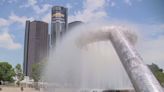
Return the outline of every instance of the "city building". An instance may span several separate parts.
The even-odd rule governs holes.
[[[84,24],[82,21],[74,21],[68,24],[68,30],[71,30],[77,26]]]
[[[45,58],[47,57],[49,48],[49,44],[48,27],[48,23],[47,23],[40,21],[35,21],[29,22],[31,21],[26,21],[25,34],[24,52],[24,63],[23,68],[25,69],[23,69],[25,76],[31,76],[32,69],[32,65],[36,63],[40,62]]]
[[[58,40],[59,42],[61,38],[66,31],[67,29],[67,8],[60,6],[56,6],[52,7],[51,24],[51,45],[53,48]]]

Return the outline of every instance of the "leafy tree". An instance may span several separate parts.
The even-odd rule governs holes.
[[[39,89],[38,84],[38,82],[41,78],[42,71],[44,66],[44,63],[42,62],[34,64],[32,66],[32,77],[34,80],[35,84],[35,88],[38,89]]]
[[[163,84],[164,82],[164,76],[163,69],[159,68],[156,64],[152,63],[153,64],[149,65],[148,66],[157,79],[160,83],[161,84]]]
[[[164,83],[164,73],[163,73],[159,71],[157,72],[155,72],[155,76],[156,76],[158,80],[161,84]]]
[[[32,72],[31,76],[34,80],[34,82],[38,82],[40,80],[42,76],[41,75],[45,66],[47,62],[47,59],[44,59],[44,60],[38,63],[33,64],[32,67]]]
[[[162,71],[161,70],[156,64],[152,63],[153,64],[147,66],[151,69],[151,70],[153,73],[158,71]]]
[[[34,80],[34,82],[38,82],[41,78],[42,71],[44,66],[42,62],[34,64],[32,66],[32,77]]]
[[[14,81],[13,78],[15,75],[14,69],[12,68],[12,64],[11,66],[8,62],[0,62],[0,81],[4,81],[13,82]]]
[[[22,81],[24,79],[24,75],[20,64],[17,64],[15,68],[15,72],[17,80],[17,82],[16,82],[19,87],[20,81]]]

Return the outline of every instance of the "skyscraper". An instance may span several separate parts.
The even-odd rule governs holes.
[[[52,6],[52,10],[51,23],[51,44],[53,48],[58,40],[59,41],[63,34],[66,32],[67,28],[67,8],[65,8],[61,6],[54,6],[53,8]]]
[[[25,36],[24,53],[24,74],[27,76],[31,76],[32,69],[32,65],[41,61],[47,56],[48,52],[49,45],[48,38],[49,38],[48,35],[48,24],[44,22],[40,21],[35,21],[29,22],[31,21],[26,21]]]
[[[72,30],[74,28],[83,24],[85,24],[81,21],[74,21],[70,23],[68,23],[68,30]]]

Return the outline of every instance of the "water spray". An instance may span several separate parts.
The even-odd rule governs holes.
[[[91,77],[98,77],[91,74],[93,69],[94,68],[90,67],[89,62],[82,61],[80,60],[84,58],[79,56],[81,56],[80,50],[81,50],[86,46],[91,43],[101,41],[110,41],[112,44],[124,68],[125,69],[136,92],[163,92],[163,90],[159,83],[156,79],[152,73],[145,64],[144,64],[142,59],[134,47],[135,44],[137,40],[137,36],[130,30],[125,27],[117,26],[108,26],[104,27],[103,25],[97,25],[98,27],[87,25],[82,26],[82,27],[72,31],[72,32],[68,33],[61,43],[56,46],[56,50],[54,52],[55,54],[51,56],[50,62],[48,63],[47,70],[48,72],[45,74],[50,82],[54,82],[58,87],[71,88],[84,88],[91,84],[91,85],[95,85],[90,88],[94,88],[98,86],[94,84],[98,83],[100,82],[92,82],[97,80]],[[105,65],[106,68],[102,71],[101,70],[103,77],[104,75],[106,79],[101,82],[106,85],[101,88],[105,88],[107,89],[111,88],[118,89],[115,87],[122,83],[118,80],[114,81],[113,80],[112,78],[109,82],[109,76],[105,76],[108,70],[107,69],[111,70],[110,69],[111,65],[110,66],[109,62],[107,66]],[[87,86],[81,86],[84,78],[85,77],[89,79],[85,79],[86,83],[83,84]],[[118,71],[115,73],[119,72],[120,74],[121,75],[114,76],[114,78],[122,76],[122,71]],[[97,73],[96,69],[93,73]],[[117,63],[119,67],[122,66]],[[113,83],[112,86],[108,84]],[[119,90],[122,87],[118,87]],[[116,81],[118,82],[118,84],[113,82],[117,82]],[[124,85],[125,89],[127,88]],[[83,76],[86,74],[87,76]],[[81,64],[86,63],[83,65]],[[111,61],[114,62],[116,61]],[[86,70],[89,69],[91,70]],[[97,75],[99,74],[94,74]],[[129,83],[129,78],[128,81]]]

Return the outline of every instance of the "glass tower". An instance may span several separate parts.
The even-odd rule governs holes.
[[[54,47],[56,43],[56,42],[60,41],[61,38],[64,33],[66,32],[67,28],[67,8],[60,6],[56,6],[52,7],[51,24],[51,46]]]
[[[40,21],[35,21],[29,22],[31,21],[26,21],[25,35],[24,52],[24,69],[23,69],[25,76],[27,76],[31,77],[32,69],[32,65],[38,63],[42,61],[47,57],[49,49],[48,30],[48,23],[47,23]]]

